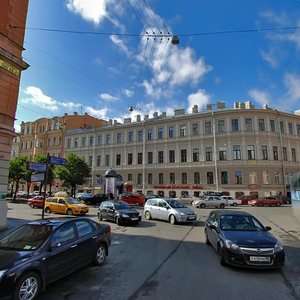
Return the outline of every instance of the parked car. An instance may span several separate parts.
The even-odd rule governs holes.
[[[59,218],[52,218],[34,221],[25,224],[11,232],[0,240],[0,259],[1,257],[0,272],[1,277],[0,286],[0,296],[16,299],[27,299],[32,300],[37,298],[40,292],[44,290],[47,285],[93,262],[96,265],[101,265],[105,262],[109,247],[111,243],[111,229],[109,225],[105,224],[99,224],[87,218],[81,217],[77,218],[69,217],[63,217]]]
[[[251,200],[248,201],[248,204],[252,206],[260,206],[258,207],[267,206],[281,206],[282,202],[281,200],[275,197],[265,197],[263,198],[259,198]]]
[[[200,197],[196,197],[192,195],[186,194],[184,195],[179,198],[180,200],[181,201],[185,203],[186,203],[186,200],[189,204],[193,204],[193,202],[201,199]]]
[[[27,204],[32,208],[43,208],[43,203],[44,197],[42,196],[36,196],[32,198],[30,198],[27,200]]]
[[[146,194],[145,200],[151,199],[154,198],[160,198],[158,195],[154,194],[148,194],[147,196]]]
[[[152,219],[156,219],[168,221],[172,224],[183,222],[193,222],[198,218],[194,211],[187,207],[182,203],[180,201],[173,198],[159,198],[155,199],[148,199],[144,207],[144,214],[146,219],[148,220]]]
[[[98,205],[104,201],[108,200],[108,198],[106,194],[96,194],[94,195],[90,193],[85,193],[87,194],[83,194],[76,198],[79,200],[82,202],[83,202],[88,205]]]
[[[279,267],[283,265],[285,260],[285,253],[283,247],[279,241],[270,233],[271,227],[267,226],[263,226],[259,220],[249,213],[236,210],[213,210],[209,215],[205,224],[205,234],[206,244],[211,245],[218,253],[220,264],[224,265],[228,264],[238,266],[243,266],[257,268],[266,268]]]
[[[27,198],[28,196],[27,192],[25,191],[19,191],[16,193],[16,197],[21,198]]]
[[[232,196],[221,196],[221,198],[225,199],[226,201],[227,199],[228,205],[235,206],[240,205],[242,204],[242,200],[233,198]]]
[[[243,195],[236,198],[239,199],[243,202],[240,204],[244,205],[248,205],[248,201],[251,200],[259,198],[256,196],[258,195],[252,194],[254,195]]]
[[[50,197],[46,199],[45,204],[45,212],[48,213],[58,213],[70,215],[82,215],[88,213],[89,210],[87,206],[78,200],[74,198],[68,197]]]
[[[121,200],[127,202],[128,204],[135,205],[139,205],[143,206],[145,203],[145,197],[142,195],[138,193],[130,193],[128,194],[124,194],[121,196]]]
[[[208,196],[201,199],[194,201],[193,202],[193,206],[197,207],[198,208],[202,208],[211,207],[224,209],[228,204],[227,200],[222,198],[218,196]]]
[[[100,221],[104,219],[108,220],[113,221],[119,225],[128,224],[132,224],[137,225],[141,220],[141,214],[127,203],[123,201],[105,201],[100,204],[99,209],[97,214]]]

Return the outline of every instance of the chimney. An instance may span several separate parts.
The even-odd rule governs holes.
[[[136,116],[136,121],[139,122],[141,122],[141,116],[139,115]]]
[[[198,105],[194,105],[192,109],[192,113],[198,113]]]

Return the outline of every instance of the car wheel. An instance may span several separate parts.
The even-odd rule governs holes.
[[[116,217],[115,222],[117,225],[121,225],[121,221],[120,217]]]
[[[200,208],[205,208],[207,206],[203,203],[201,203],[200,206]]]
[[[46,207],[45,210],[45,212],[50,214],[51,212],[50,208],[48,207]]]
[[[226,265],[226,263],[223,253],[221,246],[218,246],[218,252],[219,260],[221,265],[224,266]]]
[[[95,255],[94,260],[94,264],[98,266],[104,264],[104,263],[106,259],[107,253],[107,249],[105,245],[106,244],[101,243],[98,247],[96,252]]]
[[[97,217],[98,215],[98,220],[101,221],[103,220],[101,212],[98,212]]]
[[[35,208],[34,204],[30,204],[31,209],[32,208]]]
[[[151,220],[152,216],[151,218],[151,213],[148,211],[145,212],[145,217],[147,220]]]
[[[258,203],[258,206],[261,207],[263,206],[263,203]]]
[[[223,203],[221,203],[220,206],[221,209],[224,209],[225,208],[225,204]]]
[[[28,272],[30,273],[26,273],[20,277],[15,287],[15,289],[13,295],[13,299],[15,300],[20,299],[24,299],[31,300],[36,299],[41,289],[41,280],[39,276],[39,275],[34,272]]]
[[[176,219],[175,215],[170,215],[169,220],[169,221],[172,225],[176,224],[177,220],[176,222]]]
[[[207,245],[211,245],[211,244],[207,236],[207,234],[206,230],[204,230],[205,234],[205,242]]]
[[[235,203],[234,201],[233,206],[236,207],[237,205],[236,201]]]
[[[66,214],[68,215],[72,215],[73,213],[71,209],[67,209]]]

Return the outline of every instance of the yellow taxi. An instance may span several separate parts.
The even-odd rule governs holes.
[[[50,197],[45,200],[45,212],[48,213],[55,213],[71,215],[82,215],[87,214],[89,210],[87,206],[75,198],[62,196],[53,196],[55,197]]]

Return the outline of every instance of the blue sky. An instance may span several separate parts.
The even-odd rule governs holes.
[[[32,121],[42,117],[52,117],[74,112],[87,113],[99,118],[123,121],[124,117],[165,112],[172,116],[174,109],[185,108],[188,113],[195,104],[203,111],[208,103],[225,102],[227,108],[232,108],[235,101],[251,101],[257,107],[267,104],[271,107],[290,112],[300,109],[300,0],[188,0],[184,1],[164,0],[49,0],[38,1],[30,0],[28,10],[23,57],[30,67],[22,73],[15,126],[18,132],[20,121]],[[174,46],[171,42],[173,36],[179,36],[179,44]],[[132,112],[127,111],[130,106],[137,108]]]

